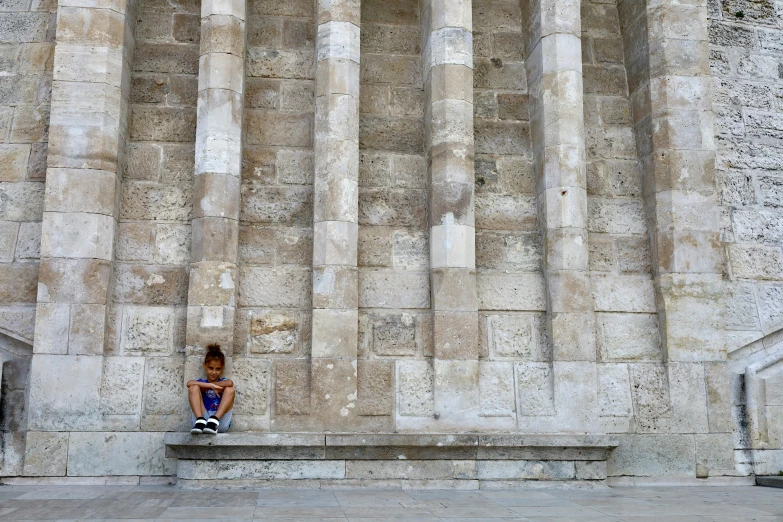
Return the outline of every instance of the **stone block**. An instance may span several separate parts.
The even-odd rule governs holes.
[[[596,342],[596,323],[594,314],[589,311],[585,313],[555,312],[548,317],[549,325],[549,334],[551,338],[553,361],[595,361],[597,357]]]
[[[596,311],[644,313],[656,313],[656,307],[652,279],[648,276],[626,275],[599,276],[591,278]]]
[[[671,406],[670,401],[668,376],[665,367],[661,364],[638,364],[630,365],[631,387],[634,409],[637,420],[645,429],[653,426],[654,419],[668,414]]]
[[[137,141],[193,142],[196,137],[196,110],[189,108],[177,108],[134,106],[131,112],[129,129],[130,139]]]
[[[272,187],[257,187],[246,183],[241,189],[242,199],[242,205],[240,211],[244,221],[255,223],[296,224],[310,226],[313,221],[313,191],[312,187],[296,186]]]
[[[506,230],[529,231],[537,230],[537,212],[535,198],[531,196],[480,193],[476,194],[475,203],[476,227],[483,230]]]
[[[310,362],[305,359],[276,359],[274,363],[275,395],[275,415],[307,415],[311,412]]]
[[[631,475],[636,476],[668,476],[691,477],[695,475],[695,447],[693,435],[668,434],[628,434],[618,436],[620,444],[611,454],[607,463],[609,476]]]
[[[576,478],[580,480],[605,480],[607,477],[607,465],[606,461],[575,461],[576,471]]]
[[[662,361],[657,316],[644,314],[610,314],[602,313],[598,315],[599,336],[602,361]]]
[[[413,416],[424,417],[431,416],[434,412],[434,372],[431,363],[425,360],[417,361],[407,361],[397,360],[396,364],[397,382],[397,411],[399,416]]]
[[[730,244],[728,248],[728,252],[732,275],[736,278],[742,278],[760,280],[778,280],[783,279],[783,254],[779,248],[755,245]]]
[[[540,339],[538,320],[534,315],[526,314],[497,314],[489,315],[485,314],[487,342],[490,358],[510,358],[534,361],[544,361],[550,359],[546,347],[545,339]]]
[[[43,220],[41,253],[45,257],[74,258],[90,258],[111,261],[113,247],[115,223],[113,217],[96,214],[47,212]]]
[[[142,390],[146,390],[144,373],[145,361],[143,357],[124,357],[105,357],[103,364],[103,373],[101,381],[100,398],[100,408],[104,415],[111,416],[135,416],[137,424],[141,413],[142,403]],[[161,383],[151,382],[151,386],[157,387],[158,391],[164,393],[170,392],[166,388],[160,389]],[[183,383],[177,382],[175,390],[181,391],[180,387]],[[181,392],[179,396],[180,400],[185,400]],[[156,396],[152,400],[159,400]]]
[[[730,376],[728,368],[726,364],[722,362],[710,362],[704,363],[705,379],[709,425],[709,432],[728,432],[733,431],[733,424],[731,418]]]
[[[153,306],[126,306],[124,310],[120,342],[121,349],[126,353],[138,353],[146,355],[168,355],[173,351],[174,331],[174,311],[171,307]]]
[[[50,259],[42,260],[38,274],[38,292],[37,301],[47,303],[71,303],[106,304],[109,282],[110,265],[108,261],[88,259]],[[17,296],[14,301],[20,300],[20,296],[28,296],[34,293],[30,290],[24,291],[16,285],[25,281],[24,273],[17,271],[13,279],[1,286],[9,289],[9,293]],[[26,272],[30,272],[30,277],[34,276],[34,266],[26,265],[20,265]],[[33,298],[25,298],[26,301],[33,301]],[[3,274],[0,266],[0,276]]]
[[[477,285],[480,310],[542,311],[546,309],[544,282],[543,276],[539,274],[499,274],[479,273],[477,277]]]
[[[124,221],[146,220],[151,221],[162,220],[180,222],[188,222],[191,218],[193,205],[192,200],[192,186],[165,185],[140,181],[128,181],[123,184],[120,207],[120,219]]]
[[[31,146],[20,144],[3,144],[0,148],[0,177],[0,181],[7,182],[18,182],[25,181],[27,172]]]
[[[185,362],[182,357],[177,356],[173,357],[147,358],[146,363],[144,382],[142,430],[147,431],[176,429],[182,426],[187,406],[186,390],[184,386],[185,380]]]
[[[247,52],[246,70],[249,77],[268,78],[304,79],[314,79],[315,67],[314,50],[270,50],[250,47]]]
[[[48,212],[64,212],[77,213],[86,212],[111,216],[116,214],[116,198],[118,186],[118,181],[116,173],[103,171],[72,169],[57,169],[53,168],[48,170],[46,177],[47,181],[44,203]]]
[[[429,284],[429,274],[424,273],[384,270],[374,270],[364,269],[359,271],[359,306],[363,308],[407,308],[428,309],[430,305]]]
[[[390,248],[393,242],[393,229],[384,227],[370,226],[360,226],[358,234],[358,265],[362,267],[388,267],[392,266],[393,247]]]
[[[15,255],[15,250],[20,226],[18,223],[8,222],[0,222],[0,259],[3,262],[13,262]]]
[[[358,277],[357,268],[352,266],[318,266],[313,268],[313,304],[314,308],[335,309],[355,309],[358,301]]]
[[[70,305],[66,304],[44,303],[39,303],[36,308],[36,318],[34,353],[41,353],[66,354],[68,347],[68,333],[70,322]]]
[[[235,382],[236,396],[234,410],[238,414],[258,416],[268,414],[271,371],[271,361],[262,359],[253,358],[235,357],[233,363],[233,371],[230,377]]]
[[[321,309],[313,308],[313,318],[312,358],[349,359],[356,359],[356,353],[358,326],[358,313],[357,309],[347,310]]]
[[[434,357],[440,359],[463,360],[477,360],[479,355],[478,330],[478,314],[473,311],[464,312],[440,311],[436,309],[433,315],[433,343]]]
[[[598,376],[599,410],[601,416],[617,416],[624,417],[632,415],[631,392],[628,366],[625,364],[600,364],[598,367]]]
[[[355,265],[357,257],[358,224],[340,221],[324,221],[314,223],[314,237],[317,244],[314,247],[313,266],[327,265]]]
[[[357,360],[347,359],[313,358],[311,362],[311,404],[313,408],[311,414],[317,417],[318,424],[331,431],[341,430],[356,414],[357,390]]]
[[[29,392],[28,429],[33,430],[61,431],[95,429],[100,425],[100,386],[102,374],[102,356],[80,356],[37,354],[33,359],[31,368],[30,381],[32,385]],[[62,379],[62,375],[79,375],[78,381]]]
[[[393,233],[392,261],[395,268],[405,270],[424,270],[429,268],[428,236],[423,232],[419,232],[408,230],[398,230]]]
[[[49,13],[45,12],[16,12],[12,13],[5,13],[0,24],[0,33],[4,42],[22,43],[27,42],[40,42],[45,41],[50,20]]]
[[[71,434],[68,447],[68,476],[83,477],[112,475],[116,476],[131,475],[170,475],[176,472],[176,460],[165,458],[165,447],[163,443],[163,432],[80,432]]]
[[[415,316],[408,313],[387,313],[385,314],[372,314],[368,324],[370,332],[372,351],[375,355],[386,356],[411,356],[417,353]]]
[[[469,268],[434,268],[431,273],[432,295],[433,308],[437,310],[462,311],[474,311],[477,305],[476,286],[476,272]]]
[[[488,460],[486,461],[478,461],[478,478],[485,480],[518,480],[522,479],[533,480],[565,480],[572,479],[576,476],[575,463],[571,461],[516,461]]]
[[[358,415],[365,416],[381,416],[392,415],[394,410],[394,361],[382,361],[358,360],[358,397],[357,401],[358,407]]]
[[[359,189],[358,212],[359,225],[367,225],[423,228],[426,226],[427,210],[426,193],[420,190],[400,189],[368,189]]]
[[[486,417],[513,417],[515,413],[515,397],[514,368],[512,362],[498,362],[480,361],[479,371],[480,415]]]
[[[304,268],[290,267],[267,268],[263,267],[245,267],[240,270],[238,303],[242,306],[252,306],[276,308],[289,308],[308,309],[312,306],[311,295],[311,270]]]
[[[32,182],[4,183],[0,182],[0,219],[6,221],[40,221],[43,213],[44,189],[44,184],[39,182]]]
[[[551,363],[539,363],[529,362],[527,363],[515,363],[515,376],[516,382],[518,411],[520,415],[530,416],[551,415],[555,414],[553,375]]]
[[[71,306],[70,325],[68,337],[68,353],[75,355],[98,355],[103,354],[105,341],[106,327],[106,305],[96,304],[75,304]]]
[[[117,236],[117,242],[115,253],[117,259],[123,261],[136,261],[151,262],[153,254],[153,246],[155,238],[156,227],[154,223],[120,223]]]
[[[64,476],[66,472],[68,442],[69,434],[60,432],[42,432],[28,431],[26,437],[26,442],[24,464],[24,476]]]
[[[734,449],[733,436],[729,433],[713,433],[709,434],[695,434],[696,458],[696,474],[697,478],[703,478],[727,475],[733,475],[738,474],[735,468]]]
[[[244,58],[245,38],[245,21],[235,16],[223,14],[212,14],[201,19],[200,52],[202,57],[209,54],[225,54]]]
[[[190,74],[194,75],[198,73],[199,45],[168,44],[153,42],[138,42],[135,49],[134,72],[152,72],[172,74]]]
[[[156,263],[161,264],[183,265],[190,261],[191,229],[189,225],[167,224],[160,224],[156,226],[155,237],[155,249],[153,254],[153,258]]]
[[[180,479],[208,479],[212,480],[245,479],[278,480],[335,479],[345,479],[345,461],[303,460],[278,461],[252,460],[224,460],[213,462],[206,460],[184,460],[177,471]]]
[[[285,311],[278,312],[266,311],[249,311],[248,347],[249,353],[258,354],[293,353],[297,352],[299,346],[301,322],[298,314]]]

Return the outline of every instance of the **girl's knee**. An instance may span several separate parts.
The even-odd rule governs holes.
[[[200,394],[200,387],[197,385],[192,385],[188,387],[189,392],[193,393],[197,390]]]
[[[223,390],[223,394],[227,396],[232,397],[235,395],[235,389],[232,387],[228,387]]]

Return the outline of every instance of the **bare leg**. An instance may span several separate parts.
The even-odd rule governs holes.
[[[204,416],[206,411],[204,406],[200,386],[194,385],[189,387],[188,393],[190,406],[194,414],[198,418]]]
[[[224,389],[222,395],[218,410],[215,415],[219,420],[224,414],[232,409],[235,397],[235,390],[232,386]]]

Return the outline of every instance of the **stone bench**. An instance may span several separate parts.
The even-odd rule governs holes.
[[[546,482],[576,485],[603,485],[606,478],[606,460],[618,442],[610,437],[598,435],[450,434],[369,434],[246,433],[193,436],[187,433],[166,433],[166,457],[178,458],[178,481],[184,487],[259,486],[425,488],[430,487],[482,489],[540,485]]]

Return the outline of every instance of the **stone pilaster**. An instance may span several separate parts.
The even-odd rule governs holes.
[[[472,4],[471,0],[425,0],[422,4],[422,56],[426,101],[426,150],[428,157],[431,290],[433,318],[435,393],[435,411],[446,421],[449,416],[460,417],[478,412],[478,305],[475,263],[473,95]]]
[[[346,418],[356,416],[357,377],[356,372],[358,324],[358,273],[357,266],[358,220],[360,10],[358,0],[319,0],[317,4],[316,87],[314,147],[315,168],[314,189],[313,311],[311,384],[312,388],[312,411],[325,429],[345,427]]]
[[[688,3],[622,0],[618,5],[624,35],[626,60],[639,158],[642,163],[645,206],[652,247],[652,263],[661,336],[666,361],[677,362],[720,360],[725,359],[722,277],[723,269],[719,227],[720,211],[715,184],[715,152],[708,39],[707,5],[703,2]]]
[[[100,3],[101,7],[74,7],[72,2],[59,2],[52,91],[48,162],[41,244],[41,262],[38,289],[34,352],[31,372],[28,427],[34,430],[53,430],[95,427],[101,420],[98,410],[104,345],[107,329],[107,305],[110,291],[115,232],[117,225],[120,169],[127,129],[127,109],[133,48],[134,0]],[[96,5],[90,2],[75,5]]]
[[[580,0],[530,0],[523,3],[523,20],[528,20],[526,65],[530,99],[530,114],[539,224],[544,244],[544,266],[547,302],[547,327],[552,348],[553,370],[551,374],[556,415],[568,421],[563,426],[590,422],[591,411],[597,411],[597,402],[590,392],[573,400],[569,375],[579,375],[588,382],[595,381],[596,342],[594,305],[588,267],[587,204]]]
[[[246,0],[203,0],[202,8],[198,94],[198,114],[195,150],[195,177],[190,279],[186,339],[189,350],[198,349],[217,341],[231,352],[236,301],[238,228],[242,158],[242,133],[244,85],[245,25]]]

